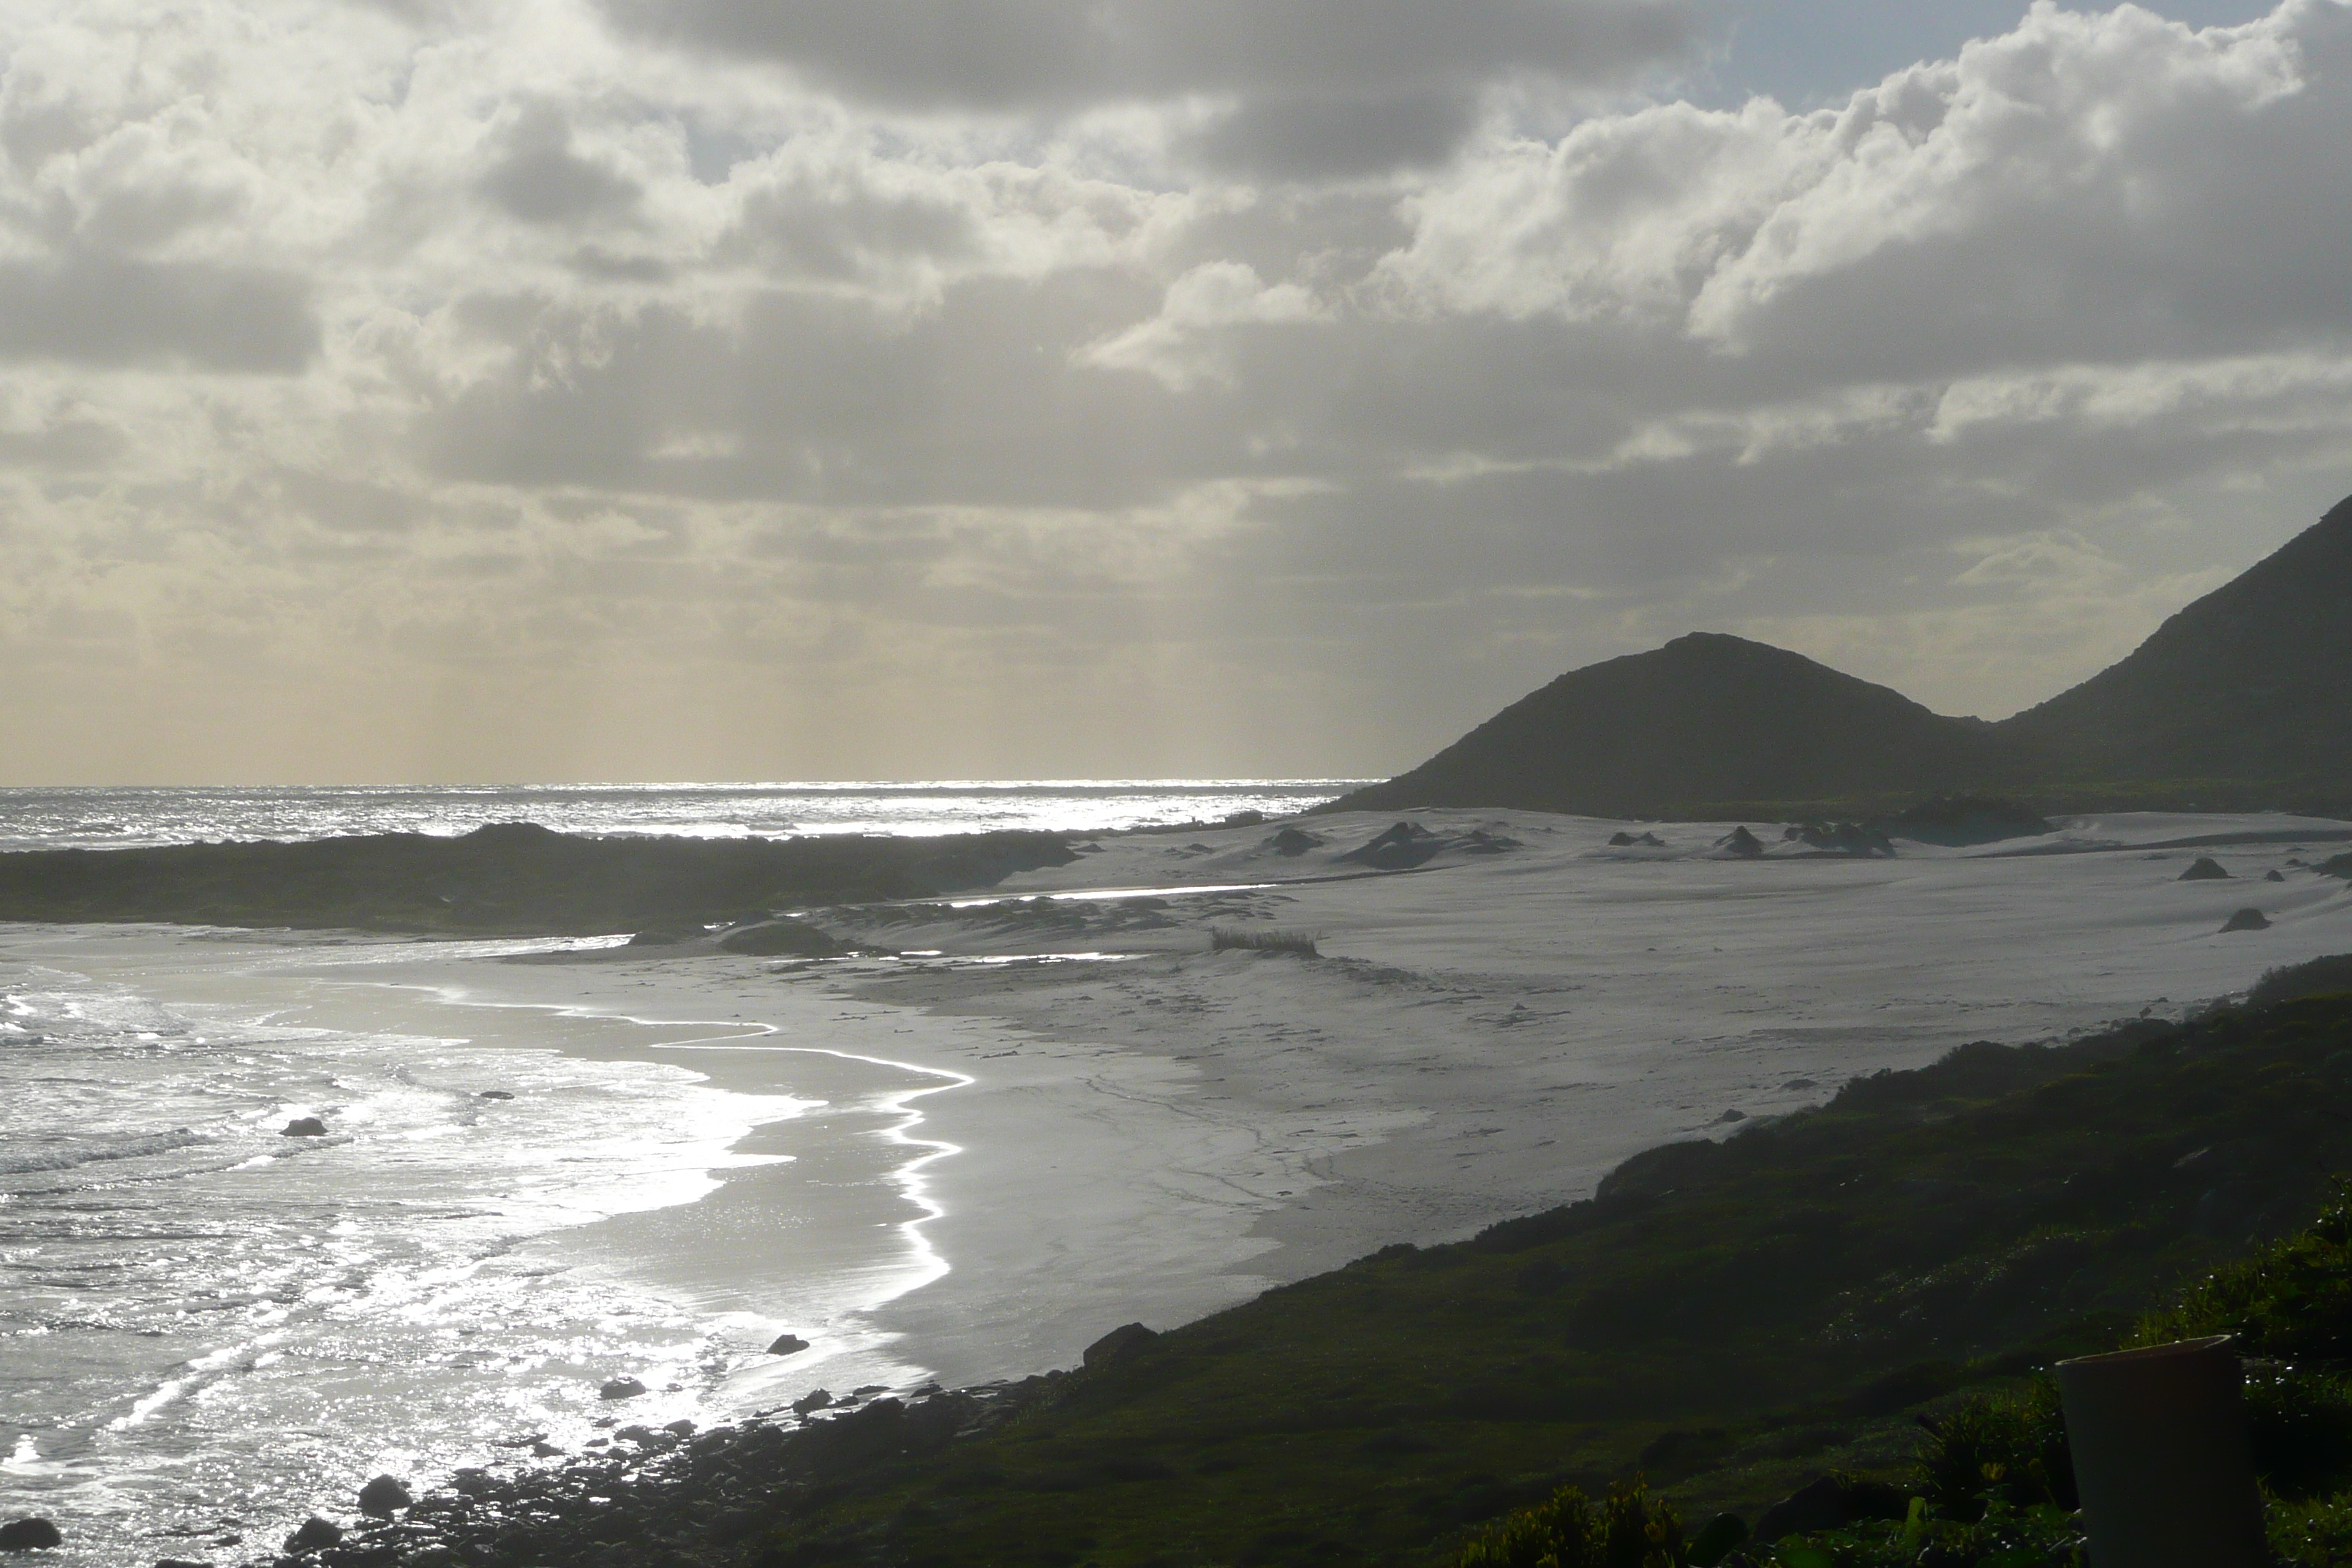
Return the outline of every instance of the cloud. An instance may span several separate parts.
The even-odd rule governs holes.
[[[586,217],[630,210],[642,194],[637,184],[597,162],[578,155],[572,147],[572,130],[562,110],[549,103],[533,103],[523,110],[503,133],[499,157],[482,177],[483,192],[516,217],[536,224],[568,224]]]
[[[0,705],[23,777],[248,773],[390,777],[1358,772],[1403,766],[1560,669],[1708,626],[1780,638],[1952,710],[2000,713],[2089,673],[2202,587],[2254,561],[2351,487],[2352,5],[2291,0],[2252,26],[2195,32],[2139,10],[2032,10],[2014,28],[1809,112],[1627,97],[1695,37],[1680,9],[1523,0],[1490,6],[1011,2],[954,30],[929,5],[607,8],[592,0],[501,8],[33,2],[0,24],[0,643],[17,671]]]
[[[179,364],[205,371],[285,374],[301,371],[320,347],[320,326],[310,310],[309,284],[301,278],[283,271],[194,263],[154,263],[102,256],[73,255],[52,261],[0,262],[0,358],[59,360],[100,365]]]
[[[1207,99],[1225,107],[1195,148],[1217,164],[1291,177],[1370,173],[1444,159],[1469,132],[1482,93],[1496,85],[1520,80],[1583,89],[1620,87],[1689,57],[1701,36],[1696,8],[1682,0],[1507,0],[1449,9],[1406,0],[883,0],[856,5],[749,0],[608,0],[608,11],[624,27],[725,55],[777,61],[816,86],[877,107],[919,113],[1066,114],[1106,104]]]

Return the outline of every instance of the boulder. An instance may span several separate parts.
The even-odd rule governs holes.
[[[2265,873],[2264,880],[2274,883],[2283,883],[2285,879],[2283,871],[2276,868],[2273,868]]]
[[[2222,933],[2266,930],[2272,924],[2260,909],[2248,907],[2237,910],[2231,915],[2221,929]]]
[[[488,1089],[479,1092],[478,1099],[495,1100],[512,1100],[515,1097],[511,1092],[495,1089]]]
[[[1090,1370],[1104,1367],[1132,1355],[1155,1341],[1159,1335],[1139,1322],[1131,1322],[1114,1330],[1087,1347],[1083,1353],[1083,1364]]]
[[[281,1130],[280,1135],[286,1137],[321,1137],[326,1135],[328,1130],[322,1120],[316,1117],[302,1117],[290,1120]]]
[[[338,1545],[342,1541],[344,1533],[340,1526],[326,1519],[313,1515],[286,1539],[285,1549],[289,1553],[300,1554]]]
[[[1664,841],[1653,832],[1645,831],[1634,842],[1641,847],[1665,847]]]
[[[818,1388],[792,1402],[790,1406],[795,1414],[804,1417],[815,1411],[831,1407],[835,1402],[828,1390]]]
[[[1903,1520],[1908,1512],[1908,1497],[1899,1489],[1883,1482],[1844,1479],[1825,1475],[1767,1509],[1756,1523],[1751,1539],[1757,1546],[1766,1546],[1788,1535],[1838,1529],[1857,1521]]]
[[[379,1475],[365,1484],[358,1493],[358,1505],[363,1513],[379,1518],[389,1518],[394,1512],[408,1509],[414,1501],[411,1492],[401,1480],[389,1475]]]
[[[1765,852],[1765,846],[1743,825],[1734,828],[1732,833],[1717,840],[1715,847],[1736,858],[1760,858]]]
[[[1610,847],[1633,847],[1639,841],[1630,833],[1620,831],[1612,834],[1607,842]]]
[[[58,1547],[62,1542],[62,1535],[55,1524],[45,1518],[30,1517],[13,1520],[0,1526],[0,1552],[24,1552]]]
[[[1286,858],[1296,858],[1321,846],[1325,841],[1319,837],[1294,826],[1286,826],[1265,840],[1265,847]]]
[[[2231,874],[2210,857],[2199,857],[2177,879],[2182,881],[2213,879],[2231,879]]]
[[[690,1438],[696,1435],[698,1428],[697,1425],[692,1419],[681,1418],[664,1425],[661,1429],[682,1439]]]
[[[649,928],[633,933],[626,946],[673,946],[699,940],[708,934],[698,924],[691,927]]]
[[[609,1379],[601,1385],[599,1391],[600,1398],[609,1401],[624,1400],[639,1396],[646,1392],[646,1386],[635,1377],[624,1375]]]
[[[1354,850],[1335,858],[1339,861],[1362,864],[1380,869],[1401,869],[1415,868],[1436,856],[1444,847],[1443,839],[1411,822],[1400,822]]]
[[[810,1348],[811,1342],[789,1331],[777,1337],[767,1348],[767,1353],[782,1356],[794,1355]]]

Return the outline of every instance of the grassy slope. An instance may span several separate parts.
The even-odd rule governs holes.
[[[1930,1069],[1859,1080],[1827,1107],[1719,1144],[1674,1145],[1628,1162],[1594,1201],[1499,1226],[1470,1244],[1417,1251],[1399,1247],[1172,1332],[1129,1361],[1054,1382],[1023,1417],[903,1468],[782,1503],[765,1561],[1024,1563],[1427,1563],[1441,1557],[1466,1524],[1537,1497],[1562,1478],[1591,1484],[1641,1466],[1693,1510],[1757,1506],[1826,1464],[1891,1464],[1908,1449],[1905,1412],[1969,1380],[1999,1377],[2078,1348],[2104,1348],[2163,1284],[2309,1218],[2330,1172],[2352,1165],[2351,995],[2221,1015],[2191,1026],[2137,1025],[2061,1049],[1969,1047]]]
[[[994,882],[1016,869],[1066,863],[1074,858],[1059,834],[1001,833],[934,838],[825,837],[770,841],[568,836],[514,823],[447,838],[412,834],[357,836],[315,841],[203,844],[142,849],[45,851],[0,854],[0,920],[58,921],[160,921],[483,934],[588,934],[689,925],[795,904],[921,896]]]

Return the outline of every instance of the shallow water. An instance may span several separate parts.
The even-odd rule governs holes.
[[[517,1009],[462,1009],[426,995],[358,996],[352,983],[304,972],[321,962],[413,955],[418,945],[207,942],[201,935],[15,927],[0,931],[0,1517],[41,1513],[66,1527],[68,1563],[111,1563],[269,1546],[311,1509],[341,1510],[368,1474],[439,1474],[538,1434],[568,1449],[593,1436],[602,1380],[626,1373],[651,1391],[624,1406],[628,1422],[736,1414],[761,1393],[765,1343],[787,1320],[858,1377],[911,1378],[877,1333],[859,1342],[854,1310],[919,1284],[937,1268],[910,1225],[925,1212],[908,1181],[908,1098],[941,1079],[816,1051],[793,1058],[793,1095],[724,1092],[690,1068],[642,1059],[654,1040],[757,1043],[757,1025],[660,1026]],[[779,1194],[803,1231],[788,1281],[762,1289],[730,1255],[733,1292],[670,1277],[652,1285],[632,1266],[666,1239],[645,1226],[720,1223],[733,1209],[706,1201],[736,1181],[758,1183],[759,1210],[773,1215]],[[322,1026],[323,1017],[357,1000],[367,1027]],[[286,1137],[280,1130],[304,1115],[323,1120],[326,1137]]]

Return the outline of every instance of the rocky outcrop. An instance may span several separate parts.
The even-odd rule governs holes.
[[[1444,839],[1412,822],[1401,821],[1359,847],[1333,858],[1337,862],[1359,864],[1383,870],[1405,869],[1417,867],[1436,857],[1445,847]]]
[[[2247,907],[2234,911],[2221,929],[2222,934],[2237,932],[2267,930],[2272,923],[2259,908]]]
[[[811,1342],[789,1331],[779,1336],[769,1344],[766,1353],[781,1356],[789,1356],[810,1349]]]
[[[619,1401],[641,1396],[647,1392],[646,1385],[635,1376],[621,1375],[606,1380],[599,1388],[599,1397],[607,1401]]]
[[[2231,874],[2210,857],[2200,857],[2175,879],[2182,881],[2191,881],[2213,879],[2231,879]]]
[[[1132,1355],[1147,1347],[1160,1337],[1157,1333],[1139,1322],[1131,1322],[1112,1331],[1087,1347],[1083,1353],[1083,1365],[1090,1371],[1104,1368]]]
[[[290,1120],[280,1131],[280,1136],[293,1138],[321,1137],[327,1134],[327,1127],[321,1119],[315,1117],[302,1117]]]
[[[1765,846],[1743,825],[1716,841],[1716,848],[1730,858],[1755,858],[1765,855]]]

